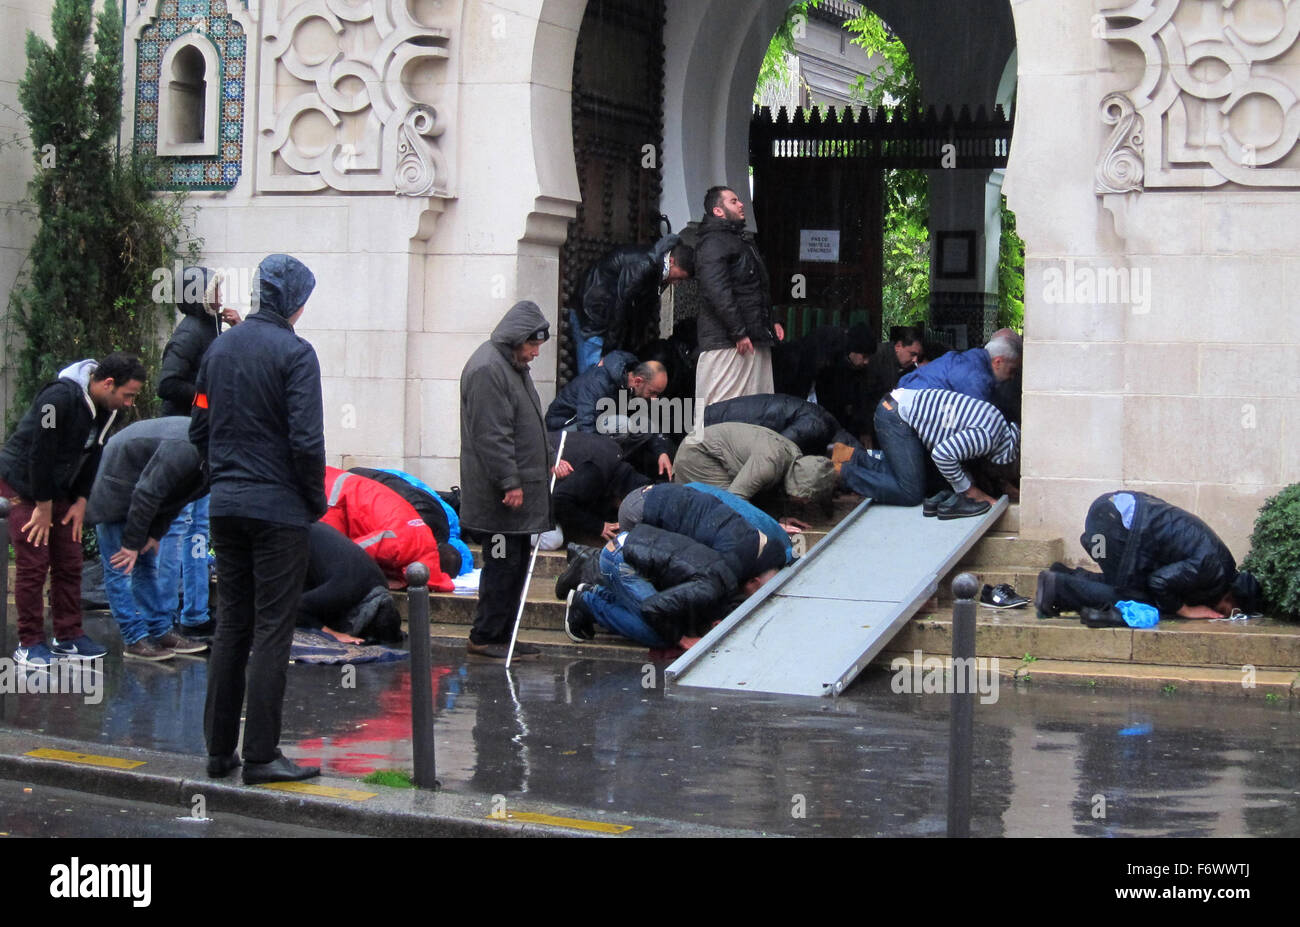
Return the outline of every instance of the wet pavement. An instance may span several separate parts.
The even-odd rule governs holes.
[[[0,837],[93,837],[135,838],[141,837],[219,838],[306,837],[343,837],[354,836],[314,828],[257,820],[226,813],[210,816],[195,806],[188,815],[176,807],[95,795],[21,781],[0,781]]]
[[[895,694],[888,669],[871,668],[838,700],[663,692],[661,666],[612,660],[550,657],[517,664],[509,674],[498,664],[468,660],[462,648],[438,646],[433,652],[438,774],[446,790],[522,806],[532,799],[587,808],[609,820],[636,815],[785,835],[940,836],[945,828],[948,722],[947,696]],[[972,833],[978,836],[1300,836],[1300,727],[1290,701],[1095,691],[1002,682],[996,703],[977,705]],[[104,667],[104,698],[95,705],[76,695],[0,695],[0,725],[74,740],[191,754],[200,775],[206,661],[196,657],[148,665],[111,656]],[[328,776],[359,778],[377,769],[410,769],[409,663],[349,667],[293,665],[289,673],[282,744],[291,756],[322,765]]]

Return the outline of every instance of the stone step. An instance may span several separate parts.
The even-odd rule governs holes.
[[[1250,685],[1243,685],[1243,673],[1231,668],[1168,665],[1122,664],[1108,662],[1038,659],[1031,662],[999,660],[996,671],[1001,683],[1072,685],[1094,690],[1146,690],[1173,696],[1190,693],[1262,699],[1270,701],[1288,700],[1300,696],[1300,677],[1295,670],[1257,670],[1250,679]],[[916,653],[889,651],[881,654],[874,663],[891,670],[911,672],[916,661]],[[921,656],[923,673],[950,665],[950,655],[925,653]]]
[[[1024,609],[998,611],[977,607],[976,655],[1020,661],[1026,654],[1041,659],[1130,664],[1231,668],[1240,678],[1249,674],[1245,667],[1261,670],[1300,670],[1300,626],[1268,619],[1258,619],[1247,622],[1216,622],[1168,619],[1153,629],[1088,629],[1073,617],[1036,619],[1032,605]],[[891,651],[951,653],[952,606],[930,603],[889,644]]]
[[[999,566],[1029,566],[1041,564],[1037,569],[1046,569],[1052,562],[1062,560],[1064,556],[1064,543],[1062,539],[1041,540],[1023,538],[1013,533],[994,531],[982,537],[958,564],[962,570],[978,566],[988,567]]]

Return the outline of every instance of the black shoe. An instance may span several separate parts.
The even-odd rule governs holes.
[[[926,517],[934,517],[938,514],[939,506],[944,503],[952,499],[956,494],[952,489],[945,489],[923,501],[923,515]]]
[[[566,633],[571,640],[577,643],[590,642],[595,637],[595,624],[591,613],[583,598],[583,594],[586,589],[586,584],[582,584],[568,593],[566,602],[565,629]]]
[[[946,520],[983,515],[990,509],[990,504],[985,501],[978,501],[970,498],[963,494],[954,493],[951,499],[939,504],[936,511],[937,517],[941,520]]]
[[[1090,628],[1128,628],[1129,626],[1120,613],[1113,605],[1102,609],[1087,607],[1082,607],[1079,611],[1081,623]]]
[[[321,771],[319,767],[311,766],[300,766],[282,754],[268,763],[244,763],[242,779],[246,785],[291,781],[299,781],[319,776]]]
[[[1060,574],[1048,570],[1041,571],[1038,575],[1034,602],[1038,619],[1045,619],[1057,617],[1059,613],[1059,609],[1056,603],[1058,592],[1058,585]]]
[[[472,656],[504,661],[509,654],[510,648],[509,642],[499,643],[477,644],[468,640],[467,645],[467,653]],[[541,650],[534,645],[516,641],[512,659],[532,659],[540,656]]]
[[[986,607],[1000,609],[1021,608],[1029,604],[1030,600],[1016,593],[1012,585],[1003,583],[995,586],[984,585],[979,596],[979,605]]]
[[[569,544],[569,564],[557,579],[555,589],[557,599],[565,600],[572,590],[583,584],[595,584],[599,579],[599,548]]]
[[[223,778],[242,765],[238,752],[233,752],[227,755],[208,755],[207,774],[210,778]]]
[[[206,622],[193,626],[176,625],[173,630],[183,637],[197,641],[210,642],[211,637],[215,635],[216,623],[214,619],[209,618]]]

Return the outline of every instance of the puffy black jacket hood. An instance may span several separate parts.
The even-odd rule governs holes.
[[[263,312],[287,319],[306,303],[315,286],[316,280],[311,271],[297,259],[285,254],[272,254],[262,260],[255,275],[252,289],[250,315]]]

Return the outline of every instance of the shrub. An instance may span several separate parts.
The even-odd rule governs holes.
[[[1258,515],[1251,538],[1251,550],[1241,567],[1256,576],[1270,611],[1278,616],[1300,621],[1300,482],[1290,486],[1265,502]]]

